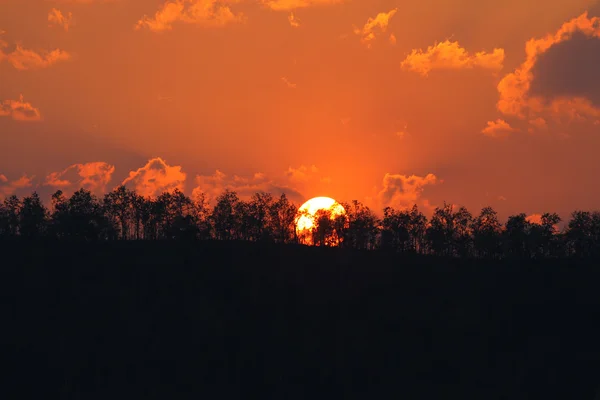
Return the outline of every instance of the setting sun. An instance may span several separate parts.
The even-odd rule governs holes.
[[[331,212],[331,220],[340,215],[344,215],[346,212],[343,206],[332,198],[326,197],[315,197],[305,202],[298,210],[298,214],[296,220],[296,229],[299,237],[304,237],[306,241],[308,235],[315,225],[315,218],[320,210]]]

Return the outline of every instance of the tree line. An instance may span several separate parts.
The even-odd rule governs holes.
[[[67,197],[60,189],[52,195],[50,208],[45,206],[36,192],[22,199],[12,195],[0,203],[0,239],[21,238],[30,240],[49,239],[94,241],[101,240],[237,240],[283,243],[299,243],[347,248],[456,257],[471,257],[491,259],[522,258],[600,257],[600,212],[574,211],[564,230],[559,232],[555,226],[562,220],[556,213],[547,213],[541,216],[541,223],[531,223],[523,213],[510,216],[504,225],[500,222],[496,211],[489,207],[484,207],[476,217],[465,208],[446,204],[435,209],[430,220],[415,206],[409,209],[385,208],[381,219],[368,207],[356,200],[341,204],[347,213],[333,216],[330,210],[321,210],[314,216],[312,229],[297,232],[298,207],[283,194],[279,198],[264,192],[255,193],[248,201],[240,199],[236,192],[227,190],[217,197],[214,206],[210,206],[202,194],[192,199],[178,190],[166,192],[155,198],[146,198],[122,186],[99,198],[83,188]]]

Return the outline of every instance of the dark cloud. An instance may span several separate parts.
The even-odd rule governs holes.
[[[540,55],[532,71],[534,77],[531,83],[530,94],[536,96],[542,96],[548,99],[553,99],[563,97],[584,97],[591,101],[595,106],[600,106],[600,38],[588,36],[580,32],[573,34],[571,39],[554,45],[544,53]]]
[[[269,192],[274,196],[278,197],[284,194],[293,202],[297,204],[303,203],[307,198],[297,190],[293,188],[271,184],[269,187]]]

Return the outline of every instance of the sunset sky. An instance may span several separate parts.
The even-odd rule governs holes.
[[[446,202],[467,206],[473,213],[490,204],[504,217],[519,212],[531,214],[555,211],[565,217],[575,209],[600,209],[600,2],[593,0],[221,0],[0,0],[0,197],[38,192],[46,199],[58,188],[68,193],[82,186],[99,195],[123,183],[149,196],[177,187],[190,195],[201,190],[212,199],[227,187],[245,196],[259,190],[287,194],[297,203],[314,196],[329,196],[341,201],[356,199],[379,211],[386,206],[403,207],[416,203],[426,211]]]

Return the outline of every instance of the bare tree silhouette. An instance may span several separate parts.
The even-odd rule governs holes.
[[[19,217],[21,206],[21,202],[17,196],[12,195],[4,200],[3,204],[0,208],[0,216],[1,220],[0,225],[0,235],[3,237],[16,237],[19,233]]]
[[[25,197],[22,202],[19,212],[19,233],[22,237],[30,239],[38,239],[46,235],[46,230],[48,214],[48,211],[42,203],[38,194],[35,191],[31,196]]]
[[[98,200],[90,191],[80,189],[67,198],[60,189],[52,195],[50,210],[46,209],[37,193],[21,199],[12,195],[0,203],[0,239],[13,238],[34,239],[45,237],[58,239],[99,240],[208,240],[242,240],[256,242],[301,243],[322,246],[335,246],[360,250],[379,250],[403,253],[428,254],[450,257],[505,258],[519,258],[600,257],[600,212],[575,211],[563,232],[559,232],[557,225],[563,221],[556,213],[544,213],[538,223],[529,222],[525,213],[510,216],[503,227],[495,211],[490,207],[483,208],[477,217],[473,217],[467,209],[446,203],[435,209],[429,222],[416,205],[409,209],[384,208],[381,220],[365,205],[355,200],[341,204],[347,212],[333,215],[331,210],[319,210],[315,216],[305,214],[312,224],[310,229],[299,231],[296,223],[303,214],[283,193],[278,199],[265,192],[257,192],[247,201],[240,199],[235,191],[226,190],[217,198],[214,207],[209,208],[204,194],[196,192],[194,200],[176,189],[153,198],[145,198],[121,185]]]
[[[355,249],[366,249],[370,250],[375,249],[377,244],[379,221],[373,212],[363,204],[355,200],[349,203],[341,203],[346,211],[346,216],[343,222],[338,224],[342,229],[340,229],[343,233],[343,245]],[[347,222],[347,229],[342,228]]]
[[[502,226],[498,219],[497,212],[490,207],[486,207],[481,210],[480,215],[473,219],[471,227],[473,238],[474,251],[477,256],[483,258],[498,258],[501,254],[501,242]]]

